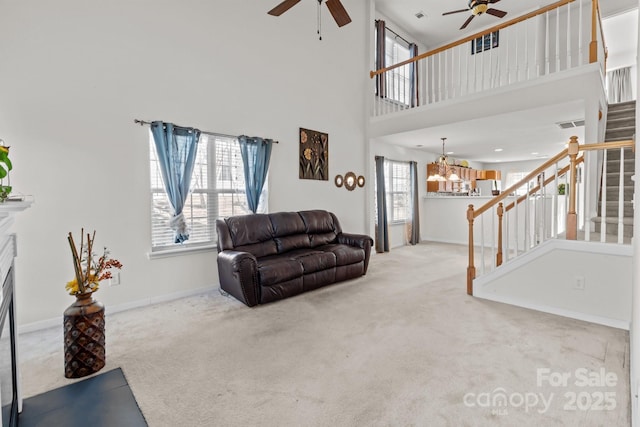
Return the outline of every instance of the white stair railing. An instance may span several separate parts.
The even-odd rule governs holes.
[[[605,69],[605,48],[597,0],[562,0],[548,6],[534,10],[522,16],[394,65],[370,72],[370,76],[385,80],[386,90],[375,93],[372,113],[374,117],[386,115],[471,94],[494,89],[556,73],[597,62]],[[416,83],[417,91],[413,91],[412,75],[417,75]]]
[[[630,244],[624,237],[624,211],[625,207],[624,192],[624,151],[635,147],[634,140],[580,145],[576,137],[572,137],[567,148],[541,165],[521,180],[476,210],[471,204],[466,212],[469,223],[469,264],[467,270],[467,292],[473,294],[473,281],[476,277],[490,272],[550,239],[561,238],[569,240],[589,241],[593,235],[591,228],[593,224],[588,204],[595,191],[587,186],[588,180],[582,178],[588,173],[595,173],[585,169],[585,153],[602,151],[606,161],[608,151],[615,150],[620,152],[619,186],[618,193],[617,219],[618,231],[607,240],[606,228],[607,204],[606,186],[607,162],[604,162],[601,204],[602,228],[599,241],[617,244]],[[479,265],[480,275],[476,270],[476,259]],[[614,158],[609,156],[612,163]],[[562,183],[564,190],[560,190]]]

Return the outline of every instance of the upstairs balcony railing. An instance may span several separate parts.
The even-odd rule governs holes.
[[[416,56],[403,62],[370,72],[370,77],[376,79],[372,117],[381,116],[446,100],[531,80],[596,62],[600,63],[604,76],[606,51],[598,0],[562,0],[491,28]]]
[[[631,202],[625,199],[625,187],[631,186],[631,172],[625,169],[625,163],[632,161],[624,152],[636,148],[633,140],[580,145],[576,137],[572,137],[566,149],[544,163],[515,184],[479,208],[469,205],[467,212],[469,227],[469,261],[467,271],[467,293],[473,295],[473,279],[493,270],[550,239],[562,238],[570,240],[592,241],[617,244],[630,244],[628,231],[632,231],[633,223],[625,209]],[[586,172],[596,168],[598,155],[603,157],[601,182],[588,177],[598,175]],[[613,185],[607,186],[607,180],[614,180]]]

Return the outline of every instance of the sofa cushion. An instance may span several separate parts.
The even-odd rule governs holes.
[[[252,254],[258,258],[277,254],[277,247],[275,241],[271,240],[267,241],[248,245],[238,246],[234,248],[234,250],[243,252],[247,252]]]
[[[318,247],[317,249],[333,253],[336,257],[336,265],[339,266],[352,264],[364,261],[365,257],[365,251],[362,249],[357,247],[349,246],[342,244],[329,244],[322,246]]]
[[[278,237],[274,238],[278,253],[286,252],[297,249],[310,248],[311,245],[309,237],[307,234],[295,234],[288,236],[282,237]]]
[[[296,295],[304,292],[303,278],[302,276],[297,278],[283,282],[278,283],[271,286],[260,286],[260,302],[262,304],[278,300]]]
[[[225,219],[228,226],[233,243],[235,247],[250,245],[266,241],[272,239],[273,233],[272,224],[268,214],[252,214],[230,217]]]
[[[320,210],[311,210],[307,211],[302,211],[298,213],[304,222],[306,229],[306,233],[311,234],[321,234],[331,232],[338,234],[337,225],[333,215],[329,212]]]
[[[273,230],[269,215],[263,214],[250,214],[225,218],[233,244],[234,250],[248,252],[257,257],[262,257],[277,254],[277,247],[272,238]]]
[[[285,255],[276,255],[257,259],[259,282],[262,286],[267,286],[301,277],[304,273],[302,265],[298,260],[292,259]]]
[[[336,256],[332,252],[328,252],[309,250],[305,250],[303,251],[295,251],[288,254],[292,259],[294,259],[302,264],[304,274],[308,274],[323,270],[335,268],[336,264]]]
[[[333,232],[326,233],[318,234],[313,234],[309,235],[310,242],[310,246],[314,248],[319,246],[328,244],[336,241],[337,235]]]
[[[296,234],[306,234],[306,228],[305,224],[300,216],[297,212],[278,212],[269,215],[272,224],[273,234],[274,237],[281,237]]]
[[[336,268],[329,269],[318,271],[314,273],[308,274],[303,275],[303,285],[304,291],[312,290],[335,282],[336,276]]]

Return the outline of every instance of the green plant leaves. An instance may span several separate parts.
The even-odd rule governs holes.
[[[9,158],[8,157],[8,153],[3,151],[0,151],[0,179],[5,178],[10,170],[12,170],[12,164]]]

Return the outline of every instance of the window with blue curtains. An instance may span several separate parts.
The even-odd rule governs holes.
[[[248,205],[251,212],[256,213],[258,206],[260,197],[267,175],[272,147],[273,140],[241,135],[238,139],[244,167],[244,171],[246,194]]]
[[[183,208],[188,195],[196,156],[199,137],[201,132],[197,129],[177,126],[173,124],[159,121],[153,121],[150,126],[155,145],[165,188],[169,200],[174,210],[174,214],[169,224],[175,235],[174,243],[182,243],[189,238],[188,228],[183,213]]]

